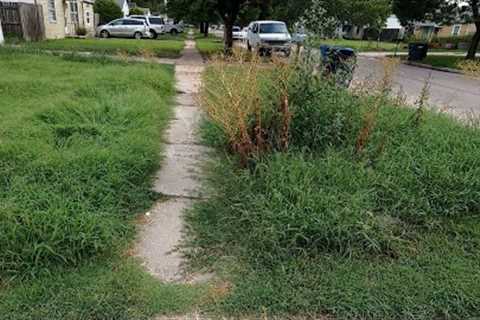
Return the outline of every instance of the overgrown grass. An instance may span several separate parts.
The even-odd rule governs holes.
[[[318,40],[317,47],[324,44],[328,45],[337,46],[348,47],[360,52],[379,51],[393,51],[397,50],[400,51],[404,51],[408,50],[408,46],[404,43],[400,43],[397,48],[397,44],[392,42],[388,42],[363,40],[358,40],[336,39]]]
[[[14,52],[4,52],[1,59],[0,72],[5,75],[0,81],[2,91],[0,165],[1,178],[0,270],[8,273],[37,272],[52,265],[75,265],[86,258],[109,252],[127,240],[132,233],[132,227],[128,222],[137,211],[150,206],[153,195],[149,192],[150,176],[157,167],[160,135],[167,122],[170,112],[169,104],[173,92],[171,67],[140,64],[124,64],[112,62],[71,61],[55,57],[36,55],[21,55]]]
[[[246,169],[239,169],[237,157],[220,147],[225,141],[221,125],[212,122],[205,124],[204,139],[219,149],[220,157],[213,165],[211,177],[212,199],[197,204],[187,217],[191,232],[187,247],[194,266],[208,266],[224,277],[232,289],[216,310],[233,314],[302,315],[313,318],[329,315],[339,319],[464,319],[480,315],[480,223],[477,218],[480,211],[480,133],[479,128],[468,127],[444,115],[434,113],[421,108],[417,110],[396,105],[384,96],[355,96],[344,90],[332,87],[327,81],[312,81],[301,76],[293,81],[289,100],[292,114],[289,152],[265,154]],[[218,87],[209,89],[221,95]]]
[[[195,38],[196,40],[196,45],[198,50],[201,54],[203,56],[207,58],[211,57],[215,55],[220,54],[223,52],[224,47],[223,40],[213,35],[209,35],[206,39],[203,35],[197,34]]]
[[[54,40],[48,40],[37,42],[24,42],[20,46],[31,49],[52,50],[75,51],[92,52],[100,54],[125,54],[137,56],[146,54],[164,58],[175,58],[180,56],[184,46],[183,38],[173,39],[169,36],[165,36],[170,40],[155,40],[115,39],[76,39],[70,38]]]
[[[156,313],[185,312],[194,306],[202,288],[189,286],[163,285],[146,275],[134,262],[122,256],[134,234],[134,218],[152,205],[157,196],[150,191],[152,174],[156,171],[159,162],[162,132],[170,116],[170,106],[173,94],[173,70],[171,66],[116,62],[111,60],[27,54],[22,54],[15,50],[0,50],[0,57],[0,92],[0,260],[0,313],[2,319],[146,319]]]
[[[442,67],[454,69],[461,69],[461,64],[465,61],[465,57],[459,56],[427,56],[426,58],[421,61],[421,63],[427,64],[436,67]],[[477,60],[480,62],[479,58]]]
[[[187,312],[202,302],[202,298],[206,291],[206,287],[185,285],[167,284],[162,284],[142,270],[135,262],[127,260],[115,260],[107,263],[87,265],[51,276],[43,277],[27,282],[12,282],[0,290],[0,311],[3,320],[56,320],[60,319],[69,320],[89,320],[93,319],[116,320],[133,320],[150,319],[154,315]]]

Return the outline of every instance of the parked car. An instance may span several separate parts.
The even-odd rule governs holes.
[[[242,31],[240,27],[236,26],[234,26],[232,30],[233,41],[234,40],[241,40],[242,36]]]
[[[104,25],[98,27],[96,30],[97,35],[103,38],[114,37],[132,37],[136,39],[149,38],[151,37],[148,26],[145,20],[128,18],[120,18],[112,21]]]
[[[155,39],[160,35],[165,33],[165,26],[164,19],[161,17],[157,16],[135,15],[130,15],[129,18],[145,20],[147,23],[152,38]]]
[[[241,34],[240,36],[242,41],[245,41],[247,39],[248,33],[248,27],[246,27],[242,29]]]
[[[170,19],[169,21],[165,21],[165,32],[173,35],[177,35],[179,33],[183,33],[184,31],[184,25],[181,21],[177,23]]]
[[[291,36],[288,31],[286,24],[280,21],[255,21],[250,23],[248,28],[247,43],[248,49],[257,51],[261,54],[269,54],[273,52],[282,52],[287,56],[289,56],[291,52]]]

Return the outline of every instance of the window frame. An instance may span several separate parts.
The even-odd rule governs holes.
[[[47,0],[47,14],[48,22],[52,24],[57,23],[58,19],[57,18],[56,5],[55,0]]]
[[[451,35],[455,37],[461,36],[460,35],[462,29],[462,25],[460,24],[456,24],[452,26],[452,30]]]

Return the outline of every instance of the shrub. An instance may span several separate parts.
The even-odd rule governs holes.
[[[104,24],[116,19],[119,18],[123,17],[123,14],[121,9],[117,3],[113,0],[97,0],[94,4],[94,11],[100,15],[100,24]]]
[[[145,14],[143,10],[137,7],[134,7],[129,10],[130,15],[143,15]]]
[[[82,27],[78,27],[76,31],[76,34],[79,36],[83,36],[87,35],[87,31],[86,28]]]

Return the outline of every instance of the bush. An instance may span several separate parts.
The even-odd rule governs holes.
[[[123,13],[121,9],[118,5],[114,0],[97,0],[94,4],[94,12],[99,14],[100,16],[100,24],[105,24],[113,20],[123,17]]]
[[[145,14],[143,10],[137,7],[134,7],[129,10],[130,15],[143,15]]]
[[[78,27],[76,31],[76,34],[79,36],[83,36],[87,35],[87,31],[86,28],[82,27]]]

